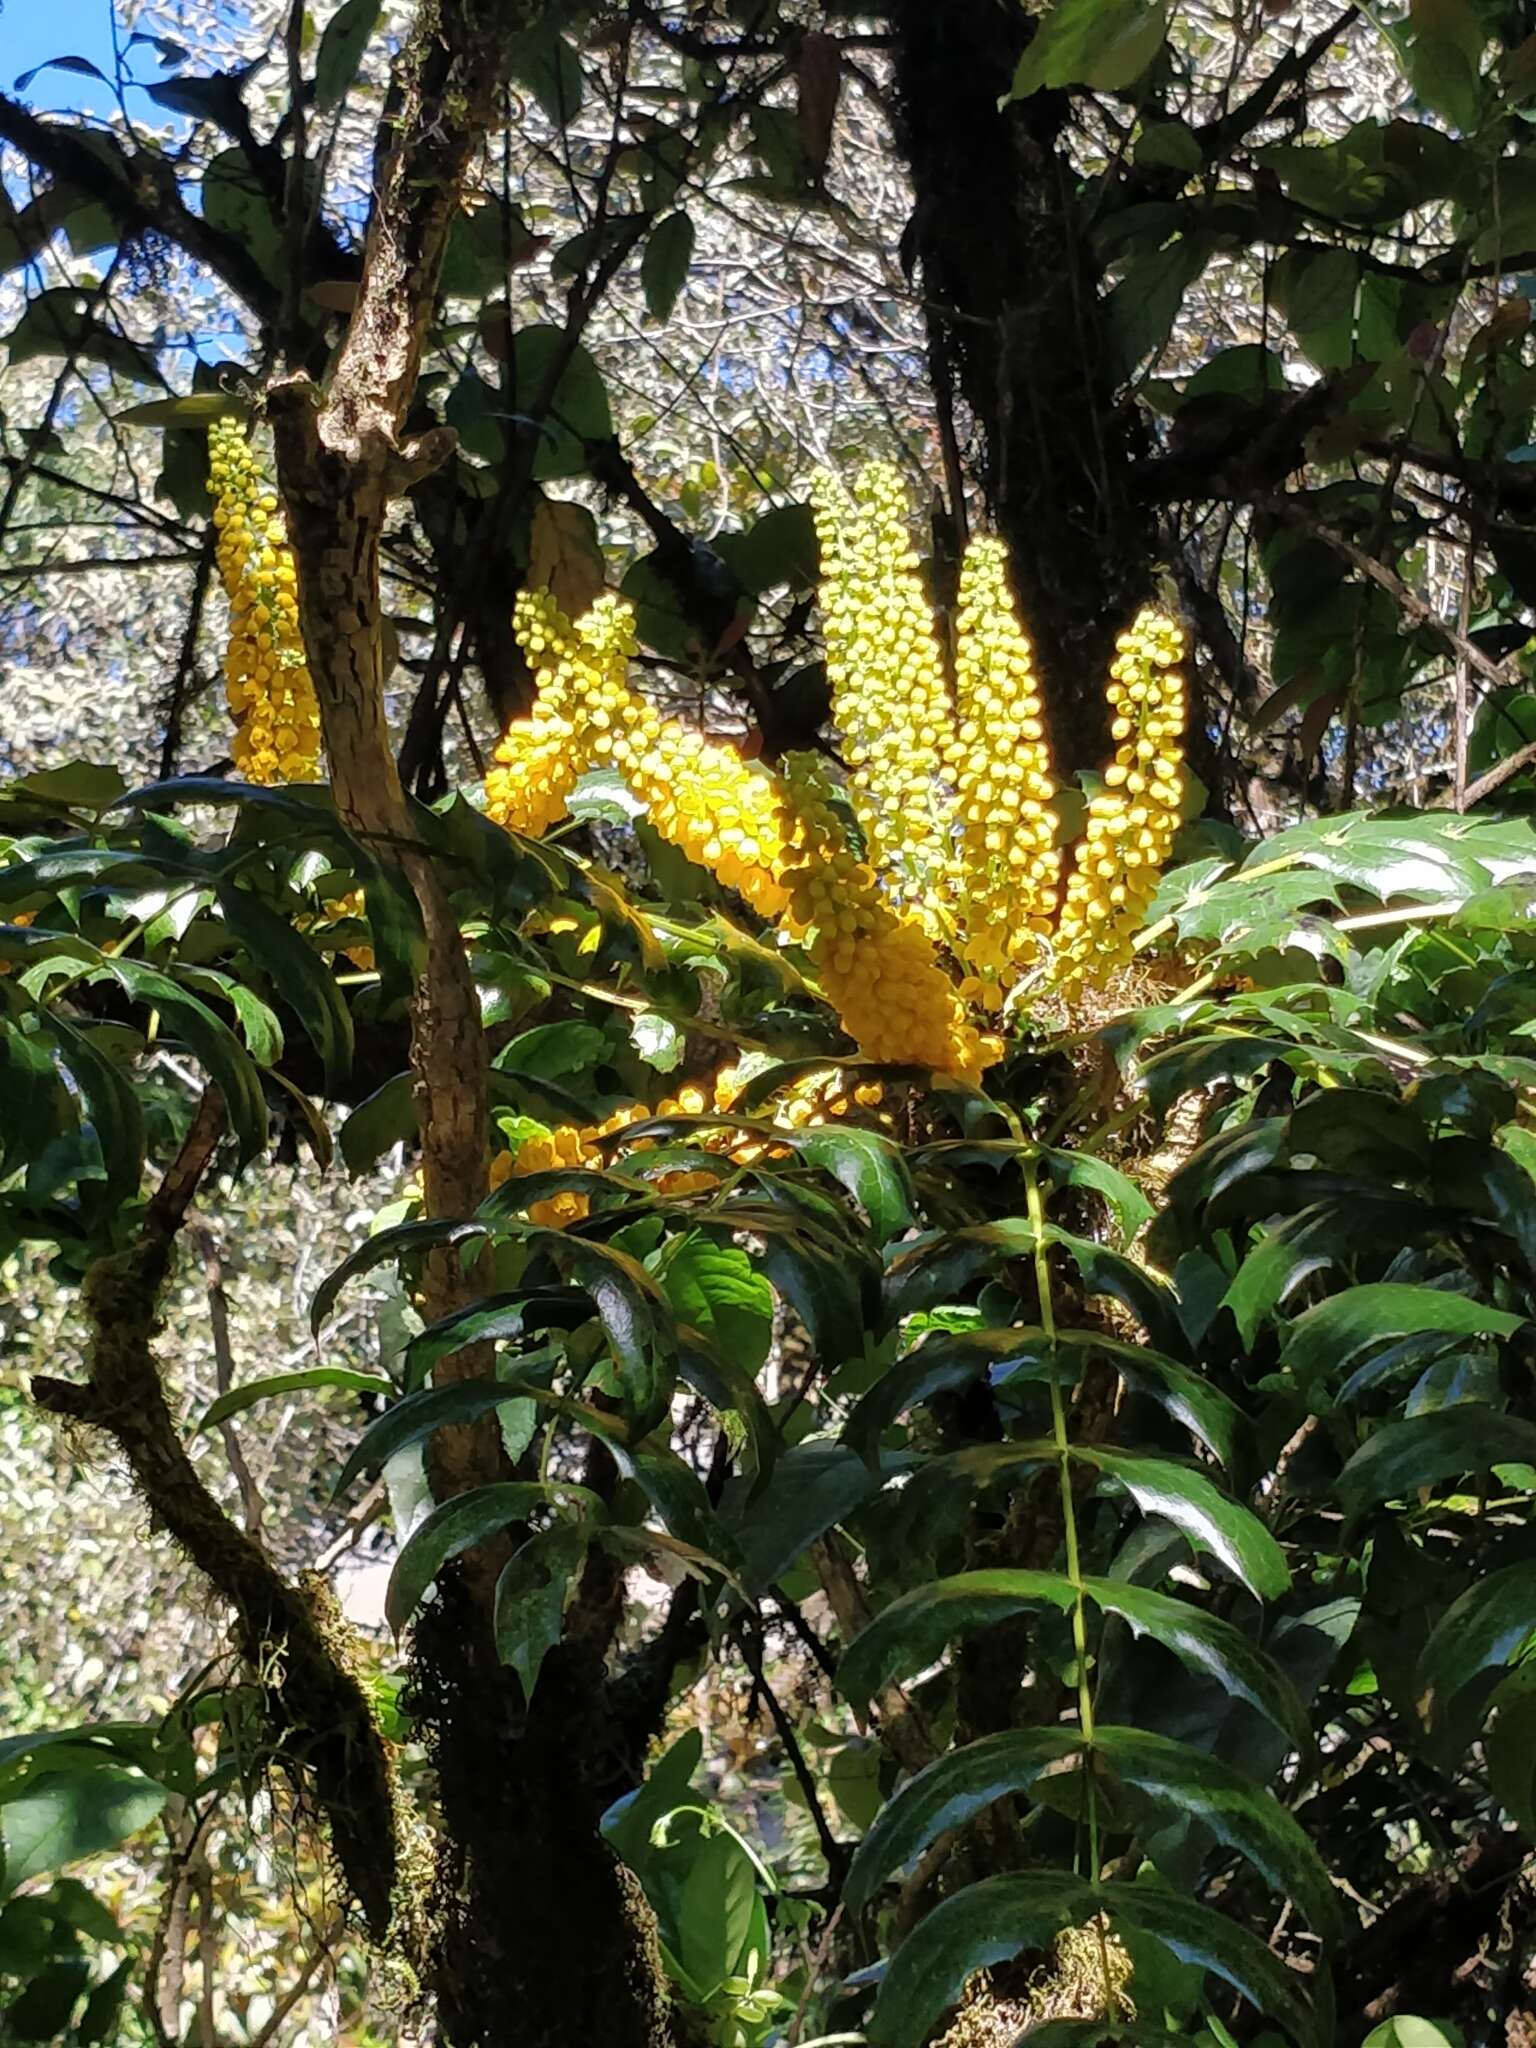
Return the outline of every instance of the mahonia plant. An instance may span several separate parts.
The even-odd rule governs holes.
[[[894,469],[878,463],[862,473],[851,496],[825,474],[812,487],[823,569],[821,600],[833,705],[861,847],[844,830],[820,760],[790,755],[776,773],[660,713],[627,680],[637,643],[632,607],[610,592],[574,625],[545,590],[520,594],[514,624],[540,685],[532,714],[507,728],[486,781],[488,815],[508,829],[537,837],[564,816],[579,777],[595,764],[614,767],[646,806],[651,825],[806,949],[824,994],[867,1059],[977,1077],[1003,1050],[993,1025],[1027,980],[1070,996],[1127,963],[1176,830],[1183,796],[1181,630],[1149,609],[1120,637],[1107,691],[1118,752],[1089,808],[1063,895],[1059,813],[1029,641],[1017,615],[1000,541],[973,540],[962,565],[950,666],[908,533],[904,492]]]
[[[223,416],[209,430],[209,483],[217,539],[216,558],[231,612],[225,664],[227,699],[236,725],[233,753],[236,769],[250,781],[263,784],[315,781],[320,773],[320,715],[300,632],[296,570],[279,506],[238,419]]]

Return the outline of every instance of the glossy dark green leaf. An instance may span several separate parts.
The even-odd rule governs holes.
[[[941,1834],[958,1827],[1001,1797],[1029,1791],[1043,1773],[1080,1756],[1083,1740],[1077,1728],[1043,1727],[1005,1730],[945,1753],[899,1787],[880,1809],[855,1854],[845,1882],[844,1897],[850,1911],[861,1912],[888,1879],[914,1862]]]
[[[959,2001],[968,1981],[977,1971],[1009,1961],[1024,1948],[1050,1948],[1057,1933],[1090,1920],[1105,1902],[1103,1893],[1065,1871],[1050,1869],[993,1878],[964,1888],[938,1904],[903,1941],[887,1967],[867,2031],[875,2048],[920,2048],[938,2032],[941,2019]]]
[[[1295,1689],[1271,1657],[1237,1627],[1182,1600],[1147,1587],[1105,1578],[1092,1578],[1084,1581],[1086,1594],[1097,1606],[1127,1623],[1137,1635],[1148,1634],[1193,1671],[1200,1673],[1230,1694],[1249,1703],[1287,1737],[1293,1746],[1305,1752],[1312,1741],[1307,1716]]]
[[[893,1363],[855,1407],[843,1431],[843,1440],[871,1465],[877,1462],[881,1436],[903,1414],[940,1393],[958,1390],[984,1377],[1005,1382],[1010,1377],[1047,1377],[1051,1367],[1051,1348],[1038,1328],[988,1328],[972,1330],[930,1332],[907,1354]]]
[[[374,1234],[335,1268],[318,1286],[311,1308],[311,1331],[317,1335],[350,1281],[375,1267],[432,1250],[470,1243],[491,1234],[491,1225],[480,1219],[438,1219],[402,1223]]]
[[[1329,1876],[1309,1836],[1273,1796],[1232,1765],[1186,1743],[1143,1729],[1100,1725],[1095,1732],[1093,1746],[1122,1782],[1181,1815],[1198,1820],[1217,1840],[1252,1863],[1280,1899],[1293,1899],[1315,1932],[1331,1937],[1340,1930],[1341,1916]]]
[[[1047,1147],[1040,1155],[1053,1185],[1085,1188],[1102,1197],[1117,1220],[1123,1241],[1129,1243],[1154,1216],[1154,1205],[1130,1177],[1118,1168],[1093,1154]]]
[[[521,1391],[514,1376],[511,1380],[458,1380],[439,1387],[423,1387],[395,1402],[374,1419],[345,1462],[332,1496],[339,1497],[362,1474],[380,1471],[397,1452],[424,1440],[440,1427],[466,1424],[520,1396]]]
[[[1425,1286],[1386,1281],[1363,1284],[1343,1290],[1296,1318],[1286,1334],[1282,1357],[1292,1369],[1307,1376],[1345,1365],[1368,1345],[1419,1332],[1440,1331],[1458,1335],[1508,1336],[1521,1327],[1522,1317],[1489,1306],[1467,1296]]]
[[[1518,1563],[1500,1569],[1475,1582],[1450,1605],[1433,1630],[1420,1656],[1415,1683],[1424,1719],[1433,1727],[1443,1721],[1461,1691],[1484,1673],[1515,1660],[1536,1633],[1536,1564]]]
[[[163,1026],[183,1041],[221,1091],[242,1164],[259,1154],[266,1142],[268,1117],[256,1068],[227,1025],[195,995],[168,975],[134,960],[113,959],[106,969],[135,1001],[154,1007],[160,1014]]]
[[[137,1192],[143,1172],[145,1143],[142,1117],[135,1091],[124,1071],[98,1048],[91,1035],[55,1014],[49,1023],[62,1060],[81,1090],[106,1168],[106,1197],[113,1205],[128,1200]]]
[[[416,1136],[419,1118],[414,1097],[414,1075],[404,1071],[378,1087],[345,1118],[339,1133],[341,1153],[348,1170],[354,1177],[368,1171],[387,1150]]]
[[[1071,1580],[1059,1572],[1001,1569],[971,1572],[931,1582],[899,1597],[880,1612],[846,1650],[838,1667],[838,1687],[849,1700],[861,1707],[893,1681],[928,1667],[951,1642],[1044,1603],[1066,1611],[1076,1598]]]
[[[789,1570],[805,1549],[872,1496],[882,1481],[863,1459],[846,1446],[822,1440],[795,1445],[777,1458],[770,1478],[731,1524],[749,1592],[762,1593]]]
[[[464,1551],[487,1540],[541,1509],[574,1507],[579,1512],[591,1498],[584,1488],[543,1481],[504,1481],[474,1488],[439,1505],[418,1525],[402,1547],[391,1572],[385,1603],[385,1618],[398,1636],[444,1565]]]
[[[351,1067],[353,1040],[352,1019],[340,990],[318,952],[281,916],[249,890],[223,884],[217,895],[224,920],[258,966],[268,975],[276,992],[297,1014],[322,1061],[327,1089],[333,1093],[341,1087]]]
[[[1122,1921],[1154,1937],[1180,1961],[1196,1965],[1225,1982],[1265,2018],[1282,2024],[1298,2048],[1323,2048],[1324,2037],[1318,2017],[1303,1988],[1305,1980],[1288,1969],[1264,1942],[1223,1914],[1187,1898],[1146,1885],[1112,1884],[1102,1887],[1105,1906],[1113,1920]]]
[[[590,1299],[577,1287],[516,1292],[480,1300],[424,1328],[407,1346],[404,1382],[408,1392],[420,1386],[443,1360],[476,1343],[517,1340],[547,1329],[573,1329],[590,1318]]]
[[[1388,1422],[1379,1427],[1352,1456],[1336,1482],[1339,1498],[1351,1515],[1455,1477],[1483,1474],[1504,1463],[1536,1462],[1536,1424],[1477,1402],[1462,1402],[1449,1407]]]
[[[1144,1514],[1159,1516],[1176,1526],[1196,1550],[1213,1554],[1259,1598],[1277,1598],[1288,1590],[1292,1578],[1279,1544],[1253,1513],[1226,1494],[1196,1468],[1166,1459],[1077,1445],[1071,1454],[1076,1462],[1089,1464],[1126,1489]]]
[[[388,1378],[341,1366],[320,1366],[266,1376],[228,1389],[206,1409],[193,1434],[201,1434],[257,1404],[280,1396],[330,1388],[365,1395],[392,1396],[395,1387]]]
[[[882,1135],[856,1128],[840,1129],[830,1126],[795,1133],[787,1139],[796,1155],[830,1173],[859,1204],[869,1218],[876,1243],[883,1245],[900,1234],[911,1222],[911,1190],[900,1149]]]
[[[1483,1739],[1491,1791],[1528,1838],[1536,1839],[1536,1662],[1527,1661],[1514,1669],[1496,1687],[1489,1701],[1492,1723]]]
[[[495,1597],[494,1627],[498,1656],[515,1671],[527,1698],[533,1694],[545,1656],[560,1640],[564,1611],[585,1558],[590,1538],[586,1524],[561,1522],[528,1538],[514,1553],[499,1576]]]

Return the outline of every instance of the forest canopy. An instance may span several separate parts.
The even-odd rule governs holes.
[[[13,19],[0,104],[0,1462],[0,2042],[275,2048],[1090,2048],[1531,2048],[1536,2039],[1536,608],[1536,14],[1493,0],[1332,7],[1196,0],[121,0]]]

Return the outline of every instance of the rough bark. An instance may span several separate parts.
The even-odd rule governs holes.
[[[1047,716],[1058,766],[1066,773],[1097,763],[1108,743],[1102,683],[1114,636],[1153,594],[1155,527],[1132,487],[1137,438],[1134,409],[1118,402],[1119,367],[1090,246],[1061,139],[1068,108],[1064,94],[1044,93],[1001,107],[1033,28],[1029,10],[997,0],[892,0],[900,136],[916,199],[905,254],[916,267],[926,299],[937,383],[953,380],[980,437],[981,484],[992,518],[1011,549],[1018,591],[1044,680]]]

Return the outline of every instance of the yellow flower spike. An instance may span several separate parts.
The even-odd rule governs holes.
[[[1114,763],[1105,771],[1105,788],[1092,799],[1068,884],[1056,935],[1056,978],[1063,988],[1097,984],[1132,958],[1134,937],[1142,925],[1177,831],[1184,790],[1182,739],[1185,722],[1184,684],[1177,666],[1185,651],[1180,627],[1161,613],[1148,609],[1120,636],[1106,696],[1114,712],[1118,745]]]
[[[1021,972],[1038,959],[1059,899],[1060,857],[1054,842],[1058,819],[1051,803],[1055,793],[1029,643],[1021,628],[1008,582],[1006,552],[1000,540],[985,538],[971,542],[963,563],[956,614],[956,668],[958,727],[947,755],[959,825],[946,879],[959,957],[969,971],[965,990],[978,1007],[996,1012]]]
[[[514,609],[514,631],[539,681],[532,714],[511,724],[496,748],[486,779],[487,814],[506,829],[536,838],[565,816],[569,797],[582,774],[611,750],[610,733],[629,705],[628,662],[636,650],[632,609],[612,594],[599,598],[577,627],[565,617],[548,591],[520,590]]]
[[[314,781],[320,774],[321,735],[319,710],[302,642],[295,596],[296,575],[283,524],[257,459],[236,419],[220,418],[209,429],[209,491],[213,499],[212,521],[217,535],[215,556],[231,612],[225,663],[227,701],[237,724],[232,750],[236,770],[253,782]]]
[[[869,1058],[885,1063],[911,1063],[975,1077],[995,1054],[970,1023],[958,994],[941,967],[927,935],[917,924],[898,917],[883,899],[870,870],[856,859],[838,831],[815,757],[789,756],[783,779],[789,819],[789,865],[781,877],[790,899],[785,927],[805,939],[821,985],[847,1031]]]
[[[871,464],[858,479],[851,504],[835,479],[823,472],[813,480],[811,495],[823,559],[820,599],[834,719],[841,732],[853,806],[873,864],[889,884],[895,899],[933,931],[940,929],[936,884],[949,861],[948,799],[942,779],[952,724],[942,653],[909,533],[907,495],[898,473],[888,464]]]

